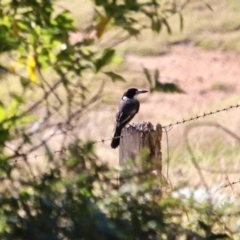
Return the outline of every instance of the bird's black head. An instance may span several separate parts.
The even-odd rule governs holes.
[[[135,95],[148,92],[149,91],[143,90],[139,90],[135,88],[131,88],[129,89],[124,93],[123,97],[126,97],[131,99],[134,98]]]

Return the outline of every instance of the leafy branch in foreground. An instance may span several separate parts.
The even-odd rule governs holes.
[[[144,74],[150,86],[150,91],[152,92],[156,91],[163,92],[169,93],[167,92],[174,93],[185,93],[177,84],[173,83],[161,83],[160,80],[160,74],[158,69],[155,69],[154,75],[152,78],[152,76],[148,69],[144,68],[143,69]]]
[[[4,198],[0,198],[2,216],[4,216],[0,235],[2,239],[79,239],[130,239],[134,238],[143,239],[174,239],[178,236],[183,236],[189,239],[219,239],[227,238],[227,234],[223,233],[218,230],[224,223],[220,221],[222,217],[220,211],[207,203],[201,204],[189,199],[183,199],[171,197],[171,191],[165,191],[162,195],[158,188],[159,183],[145,168],[144,184],[140,184],[135,175],[131,178],[127,177],[125,183],[119,186],[116,180],[117,172],[109,168],[107,164],[99,161],[93,152],[93,145],[89,143],[74,142],[59,155],[52,155],[52,167],[36,177],[23,175],[7,178],[11,183],[18,182],[18,188],[12,187],[11,191],[5,193]],[[208,212],[215,212],[211,215],[205,213]],[[126,168],[133,168],[127,164]],[[198,216],[199,221],[194,220]]]

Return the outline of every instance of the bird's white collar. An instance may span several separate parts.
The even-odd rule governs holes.
[[[123,96],[122,100],[125,101],[129,100],[131,99],[126,96]]]

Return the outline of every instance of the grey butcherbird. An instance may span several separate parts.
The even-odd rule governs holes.
[[[116,116],[116,121],[115,130],[111,144],[112,149],[113,148],[117,148],[120,144],[120,140],[121,132],[125,125],[130,122],[133,117],[138,113],[140,105],[139,101],[133,97],[139,94],[149,92],[145,90],[139,90],[135,88],[130,88],[123,94],[121,102],[120,102]]]

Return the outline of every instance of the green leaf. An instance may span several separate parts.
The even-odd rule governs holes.
[[[1,122],[6,119],[7,114],[3,104],[0,102],[0,122]]]
[[[85,40],[84,38],[82,42],[78,42],[74,45],[79,46],[79,45],[82,46],[80,45],[89,46],[93,45],[95,40],[93,39],[95,38],[86,38]]]
[[[151,88],[152,86],[152,79],[150,73],[148,69],[143,67],[143,71],[148,82],[150,86]]]
[[[185,93],[179,86],[173,83],[161,83],[160,80],[160,74],[158,69],[155,69],[154,76],[154,85],[149,85],[151,86],[150,90],[151,92],[156,91],[164,92],[181,93]],[[149,71],[145,69],[144,70],[146,71],[145,74],[147,77],[148,81],[149,81],[150,75]]]
[[[226,234],[212,234],[214,235],[209,235],[211,236],[207,237],[207,240],[211,240],[226,239],[230,239],[228,235]]]
[[[155,86],[151,88],[152,93],[154,91],[173,93],[185,93],[185,91],[180,88],[177,84],[171,83],[165,83],[155,82]]]
[[[209,10],[213,12],[213,9],[210,4],[208,4],[205,0],[204,2],[205,4]]]
[[[154,77],[155,82],[158,82],[160,79],[159,80],[160,76],[159,71],[160,70],[156,69],[155,68]]]
[[[68,158],[66,162],[65,163],[67,167],[71,167],[70,168],[75,166],[76,164],[77,166],[78,160],[77,162],[76,158]]]
[[[153,16],[151,19],[152,25],[152,29],[158,33],[161,31],[162,24],[160,19],[158,18],[155,19]]]
[[[25,115],[27,116],[17,117],[16,116],[16,120],[15,120],[17,124],[20,124],[33,122],[37,120],[38,118],[36,116],[30,115]]]
[[[100,58],[96,60],[95,64],[96,72],[98,72],[98,71],[109,63],[113,57],[115,53],[115,50],[113,49],[109,49],[105,50],[103,54]]]
[[[165,18],[162,18],[162,22],[166,27],[167,28],[167,32],[170,34],[172,34],[172,32],[170,26]]]
[[[25,89],[28,85],[29,87],[30,82],[27,78],[21,77],[20,80],[21,84]]]
[[[133,27],[129,26],[124,26],[124,29],[132,36],[136,36],[140,35],[140,31],[137,29]]]
[[[29,199],[31,195],[30,194],[29,192],[31,192],[26,189],[23,190],[22,188],[19,193],[22,199],[27,200]]]
[[[10,118],[14,116],[14,114],[15,116],[18,110],[19,102],[14,99],[13,99],[9,107],[8,112],[8,118]]]
[[[103,73],[110,77],[113,82],[117,81],[121,81],[125,82],[125,80],[122,76],[117,74],[113,72],[105,72]]]
[[[198,223],[201,229],[202,228],[206,233],[210,233],[211,231],[211,227],[207,225],[207,224],[200,220],[199,219]]]
[[[24,141],[24,143],[28,143],[31,144],[32,143],[30,138],[27,134],[23,133],[22,137]]]
[[[23,31],[27,30],[28,31],[29,31],[29,27],[26,22],[22,20],[18,20],[17,23],[18,28]]]
[[[6,142],[8,139],[9,141],[10,133],[9,135],[9,130],[7,129],[0,129],[0,144],[3,145],[5,141]]]
[[[94,145],[93,142],[89,141],[85,142],[83,146],[83,150],[86,155],[92,154],[94,149],[94,147],[93,149]]]
[[[50,55],[48,50],[45,48],[41,48],[41,49],[37,55],[37,61],[39,65],[43,68],[47,69],[49,66]],[[56,58],[55,54],[54,57]]]
[[[97,33],[96,34],[98,38],[102,38],[101,37],[103,34],[106,28],[106,27],[109,22],[111,18],[111,17],[107,15],[107,16],[102,17],[98,24],[96,25],[96,29]]]
[[[111,62],[117,64],[119,64],[123,62],[123,57],[119,56],[120,55],[116,55],[112,58]]]
[[[73,30],[73,20],[70,16],[70,15],[69,11],[66,10],[62,12],[56,16],[54,20],[58,23],[58,26],[60,26],[64,27],[65,31],[67,29]]]
[[[179,12],[180,24],[180,31],[182,31],[184,26],[184,22],[182,14]]]
[[[15,93],[12,93],[10,94],[13,99],[14,99],[19,103],[25,103],[25,99],[21,96]]]

